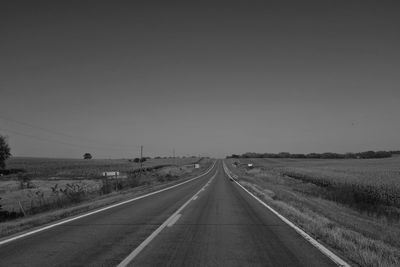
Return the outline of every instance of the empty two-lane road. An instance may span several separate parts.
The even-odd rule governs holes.
[[[216,177],[180,215],[179,220],[162,232],[131,262],[131,266],[337,266],[292,229],[280,220],[277,216],[270,212],[242,189],[228,179],[220,162]]]
[[[227,178],[222,167],[222,162],[217,162],[213,170],[204,176],[178,187],[55,227],[51,229],[4,244],[0,248],[0,266],[115,266],[122,262],[126,263],[130,266],[336,266],[333,262],[234,183]]]

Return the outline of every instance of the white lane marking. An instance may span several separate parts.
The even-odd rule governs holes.
[[[149,243],[167,226],[171,223],[178,213],[179,214],[193,199],[193,197],[192,197],[187,201],[161,225],[136,248],[120,263],[116,266],[119,267],[124,267],[128,265]],[[212,177],[209,181],[212,181],[216,176],[218,172],[218,170]],[[199,191],[194,194],[195,197],[200,191],[204,190],[204,185]]]
[[[182,185],[192,181],[208,174],[214,167],[216,163],[216,161],[214,161],[213,165],[204,173],[200,175],[178,184],[153,192],[144,195],[131,199],[121,202],[90,212],[71,218],[39,228],[39,229],[34,230],[15,236],[4,240],[0,240],[0,245],[2,245],[16,240],[36,233],[67,223],[76,220],[95,214],[115,207],[135,201],[149,196],[163,192]]]
[[[198,197],[196,194],[192,199],[192,200],[196,200]]]
[[[183,214],[178,214],[173,218],[172,219],[167,226],[168,227],[170,227],[174,225],[179,219],[182,215]]]
[[[254,198],[265,207],[275,214],[277,216],[284,222],[291,227],[298,233],[315,247],[339,266],[348,267],[350,267],[350,264],[349,264],[320,243],[305,232],[290,221],[271,207],[265,203],[260,199],[249,191],[239,183],[235,180],[233,181],[240,186],[240,187]],[[231,172],[227,167],[223,161],[223,167],[226,174],[232,179]]]

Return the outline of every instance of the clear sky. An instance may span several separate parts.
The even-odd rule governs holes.
[[[234,153],[253,152],[355,152],[369,150],[400,150],[400,6],[397,1],[231,1],[223,3],[200,1],[196,4],[185,1],[64,1],[0,1],[0,134],[7,135],[14,156],[80,157],[88,151],[98,158],[136,157],[142,144],[147,155],[171,155],[174,148],[177,155],[207,155],[219,157]]]

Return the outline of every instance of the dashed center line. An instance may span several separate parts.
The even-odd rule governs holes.
[[[193,200],[194,200],[194,196],[197,196],[201,191],[204,191],[204,189],[208,183],[210,183],[216,176],[218,172],[217,170],[216,172],[210,179],[207,184],[203,186],[199,191],[195,193],[193,197],[191,198],[186,202],[174,213],[161,225],[149,236],[135,249],[116,267],[124,267],[128,265],[149,243],[166,227],[171,227],[181,216],[180,212]]]
[[[170,227],[174,225],[179,219],[182,215],[183,214],[177,214],[169,223],[167,226],[168,227]]]

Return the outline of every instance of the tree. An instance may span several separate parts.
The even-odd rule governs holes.
[[[85,153],[83,156],[84,159],[92,159],[92,155],[89,153]]]
[[[0,169],[4,169],[5,167],[5,161],[11,156],[10,149],[9,145],[8,145],[6,137],[0,135]]]
[[[147,158],[145,157],[141,158],[142,159],[138,158],[135,158],[133,161],[136,163],[143,162],[147,160]]]

